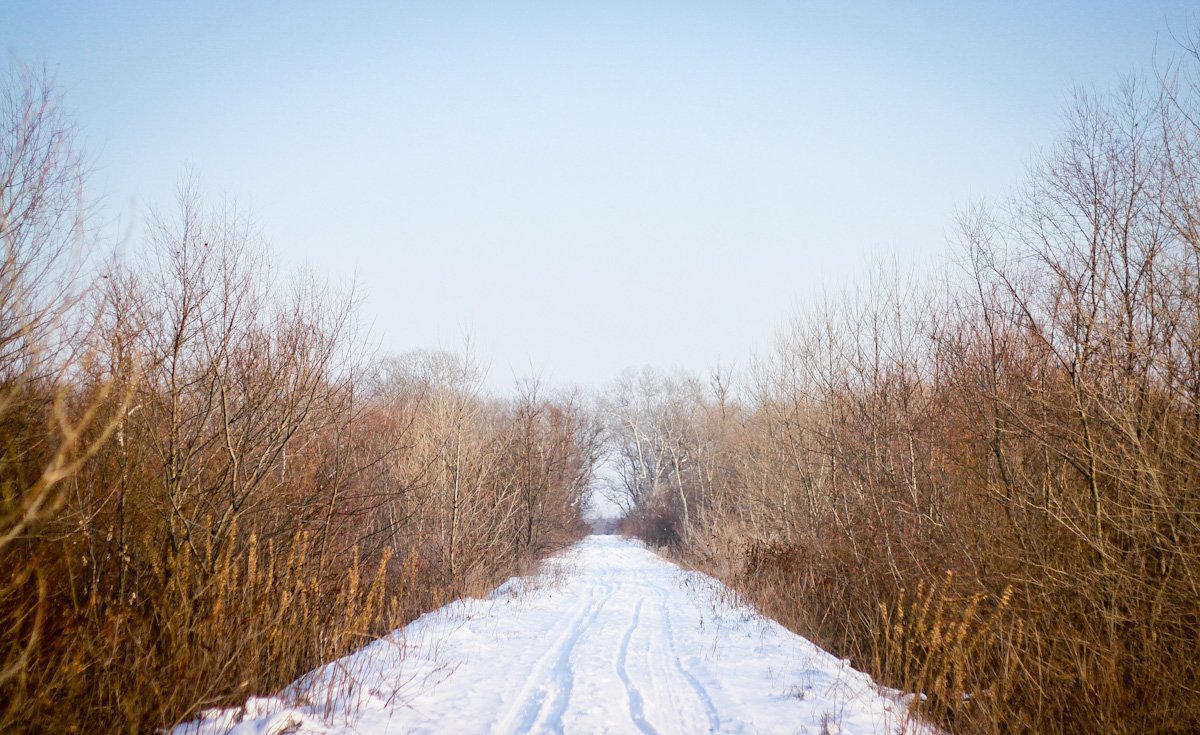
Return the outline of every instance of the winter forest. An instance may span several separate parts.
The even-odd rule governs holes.
[[[176,726],[208,708],[240,705],[459,598],[478,597],[609,524],[681,565],[716,577],[750,605],[895,690],[922,693],[915,713],[951,733],[1180,733],[1200,731],[1200,182],[1200,54],[1186,43],[1171,63],[1117,88],[1064,95],[1061,133],[1006,199],[962,206],[939,270],[881,263],[850,287],[790,314],[770,348],[735,367],[690,372],[634,366],[605,385],[571,389],[529,377],[501,396],[484,385],[486,355],[433,348],[382,354],[364,340],[358,293],[311,272],[283,268],[260,238],[252,215],[185,173],[173,203],[145,214],[144,243],[121,250],[90,225],[89,169],[74,119],[63,108],[70,84],[39,67],[12,62],[0,90],[0,732],[144,732]]]

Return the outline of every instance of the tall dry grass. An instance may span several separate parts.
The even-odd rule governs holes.
[[[79,264],[80,252],[97,245],[87,233],[80,167],[53,85],[44,75],[18,70],[6,83],[0,116],[0,508],[0,732],[143,732],[171,726],[208,707],[237,705],[252,694],[272,694],[300,675],[433,608],[465,594],[477,594],[583,533],[582,500],[599,444],[595,422],[577,396],[550,395],[532,383],[513,400],[495,400],[480,391],[480,376],[465,357],[431,353],[377,360],[361,354],[355,334],[354,297],[311,278],[284,278],[274,272],[252,221],[234,205],[208,207],[194,182],[183,183],[176,209],[150,215],[147,241],[132,259]]]
[[[627,526],[713,570],[771,614],[894,686],[927,695],[918,709],[957,732],[1182,733],[1200,730],[1200,692],[1194,685],[1200,653],[1200,185],[1200,87],[1194,58],[1151,86],[1132,84],[1110,97],[1079,96],[1070,108],[1068,132],[1010,201],[964,215],[956,268],[944,277],[916,279],[885,271],[857,293],[830,300],[799,317],[731,402],[720,381],[694,382],[690,392],[652,384],[637,401],[616,389],[612,424],[636,506]]]

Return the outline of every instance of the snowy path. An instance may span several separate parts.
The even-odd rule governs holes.
[[[894,695],[882,694],[866,676],[774,622],[727,601],[732,597],[711,577],[677,568],[635,542],[613,536],[593,536],[547,563],[538,578],[510,580],[486,600],[462,600],[419,619],[406,628],[310,675],[276,698],[254,699],[241,711],[216,711],[176,732],[205,733],[353,732],[366,733],[895,733],[904,729],[904,706]]]

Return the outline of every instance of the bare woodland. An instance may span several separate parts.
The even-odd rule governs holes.
[[[861,292],[831,299],[797,318],[736,392],[721,374],[707,380],[649,372],[628,375],[611,390],[607,418],[617,443],[622,480],[636,502],[626,528],[721,576],[767,612],[894,686],[927,695],[922,711],[956,732],[1119,733],[1200,731],[1200,301],[1200,67],[1194,61],[1153,84],[1132,84],[1113,96],[1077,95],[1065,137],[1036,167],[1025,187],[1009,201],[968,211],[961,220],[957,267],[942,276],[914,278],[883,268]]]
[[[599,446],[599,427],[577,396],[552,394],[532,382],[509,401],[483,395],[478,370],[465,356],[427,353],[381,359],[360,354],[353,297],[315,279],[275,273],[250,219],[233,205],[210,206],[192,181],[182,185],[176,208],[151,215],[140,257],[84,266],[89,250],[100,250],[82,202],[83,168],[53,83],[23,68],[6,80],[0,115],[0,569],[0,732],[145,731],[179,722],[207,706],[238,703],[250,694],[275,691],[306,671],[458,596],[479,593],[582,533],[583,496]]]
[[[104,252],[83,205],[83,166],[52,82],[28,69],[11,73],[0,101],[0,662],[0,731],[144,731],[283,686],[302,673],[452,598],[478,593],[583,533],[582,512],[593,469],[606,451],[630,508],[623,528],[717,575],[773,616],[893,686],[927,696],[919,709],[954,732],[1200,732],[1200,191],[1200,61],[1115,93],[1075,97],[1065,135],[1013,197],[963,214],[953,269],[919,277],[881,268],[860,291],[827,300],[797,317],[769,353],[745,374],[666,375],[650,369],[625,373],[598,401],[528,382],[503,401],[481,391],[482,373],[469,355],[429,352],[379,357],[361,353],[353,293],[275,271],[250,218],[231,204],[208,204],[195,182],[184,182],[175,208],[150,215],[148,241],[135,258],[89,262],[89,252]]]

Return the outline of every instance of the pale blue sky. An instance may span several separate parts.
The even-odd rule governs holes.
[[[212,196],[231,194],[250,207],[276,253],[342,281],[356,277],[364,293],[363,314],[383,350],[460,346],[469,333],[498,390],[531,371],[557,383],[602,384],[629,364],[701,370],[717,361],[735,365],[769,344],[776,326],[812,294],[853,280],[880,256],[922,264],[944,254],[956,211],[973,199],[1001,197],[1017,183],[1029,162],[1060,133],[1063,107],[1073,86],[1106,89],[1178,51],[1170,33],[1187,36],[1200,20],[1195,0],[1108,2],[639,2],[475,3],[137,2],[121,3],[6,0],[0,8],[0,49],[55,70],[95,166],[93,189],[113,215],[135,224],[145,203],[168,203],[185,165],[193,167]]]

